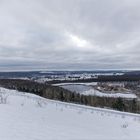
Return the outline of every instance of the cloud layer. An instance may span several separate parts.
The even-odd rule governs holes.
[[[70,70],[74,69],[78,70],[83,69],[89,70],[100,69],[140,69],[140,7],[140,1],[138,0],[88,0],[23,0],[0,0],[0,69],[2,70],[9,69],[7,70],[44,69],[51,69],[62,70],[66,69]]]

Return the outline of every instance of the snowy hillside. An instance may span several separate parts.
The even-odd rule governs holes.
[[[113,111],[105,109],[96,108],[59,102],[60,101],[53,101],[42,98],[28,93],[23,93],[12,90],[8,90],[3,88],[0,88],[0,137],[1,140],[43,140],[58,139],[63,140],[80,139],[78,140],[84,139],[89,140],[87,139],[106,140],[130,140],[135,139],[140,140],[140,115],[133,114],[129,113],[122,113],[117,111]]]

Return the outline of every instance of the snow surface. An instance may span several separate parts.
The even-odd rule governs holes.
[[[73,92],[75,92],[85,95],[92,95],[100,97],[110,97],[115,98],[122,97],[120,98],[134,99],[138,97],[133,93],[104,93],[99,91],[93,88],[95,87],[92,87],[98,83],[94,82],[92,83],[66,83],[54,84],[55,86],[59,86],[64,88]]]
[[[90,83],[86,82],[88,83],[61,83],[53,84],[51,85],[58,86],[71,85],[85,85],[92,86],[97,85],[97,82],[88,82]]]
[[[119,97],[123,98],[134,99],[138,97],[134,94],[130,93],[104,93],[94,89],[90,89],[90,90],[82,92],[81,94],[88,95],[92,95],[102,97],[109,97],[118,98]]]
[[[0,104],[0,139],[3,140],[63,140],[106,140],[140,140],[140,115],[136,114],[119,112],[120,111],[114,111],[110,110],[91,107],[80,105],[78,105],[45,99],[35,95],[28,93],[24,93],[13,90],[3,89],[5,88],[0,88],[0,96],[3,99],[7,99],[5,104],[3,103]]]

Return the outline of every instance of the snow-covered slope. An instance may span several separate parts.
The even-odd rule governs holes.
[[[67,103],[63,103],[58,101],[53,101],[42,98],[28,93],[22,93],[17,91],[4,89],[5,88],[0,88],[0,102],[2,98],[2,102],[0,105],[0,139],[3,140],[45,140],[56,139],[65,140],[69,139],[70,140],[77,139],[81,140],[85,139],[96,140],[134,140],[140,140],[140,115],[133,114],[129,113],[125,113],[103,109],[83,106],[81,105],[76,105]]]

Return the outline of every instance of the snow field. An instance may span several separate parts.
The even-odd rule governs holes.
[[[0,139],[5,140],[44,140],[57,139],[66,140],[77,139],[81,140],[82,139],[89,140],[93,139],[102,140],[130,140],[135,139],[140,140],[140,133],[139,135],[140,128],[140,115],[137,114],[127,113],[105,109],[98,108],[85,106],[81,105],[78,105],[45,99],[35,95],[28,93],[24,93],[13,90],[8,90],[1,87],[0,93],[4,97],[8,96],[5,103],[0,103]]]

